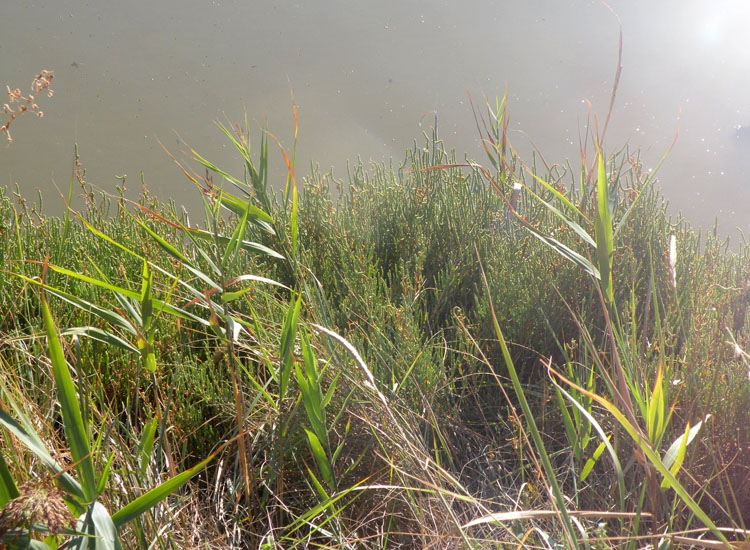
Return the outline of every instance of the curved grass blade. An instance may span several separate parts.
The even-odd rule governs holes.
[[[624,472],[615,450],[609,441],[609,438],[601,426],[587,410],[571,395],[553,380],[553,384],[580,412],[589,422],[593,426],[607,450],[613,463],[617,477],[619,496],[620,510],[624,509],[625,505],[625,495]]]
[[[97,550],[119,550],[121,547],[116,527],[113,522],[111,517],[106,509],[100,502],[96,501],[89,508],[86,513],[80,516],[78,521],[77,530],[85,535],[73,539],[72,544],[72,548],[83,550],[90,548]]]
[[[129,342],[115,335],[93,326],[84,326],[80,327],[74,327],[60,332],[65,336],[84,336],[108,345],[114,346],[129,352],[139,353],[138,348],[134,346]]]
[[[590,261],[581,255],[559,241],[542,233],[529,225],[524,225],[532,234],[559,254],[570,261],[578,265],[595,278],[601,280],[600,270]]]
[[[552,204],[544,200],[526,186],[527,191],[538,201],[541,203],[556,216],[567,225],[585,242],[593,247],[596,247],[596,241],[574,220],[571,217],[567,216]]]
[[[112,515],[112,520],[115,526],[119,529],[124,525],[135,519],[148,510],[162,501],[175,491],[181,487],[204,468],[216,456],[216,452],[195,466],[175,476],[139,497]]]
[[[52,457],[43,442],[34,429],[30,421],[20,410],[15,402],[8,396],[7,391],[3,389],[5,396],[19,418],[20,423],[8,415],[4,410],[0,409],[0,423],[30,450],[49,468],[56,474],[60,474],[64,469]],[[60,483],[67,492],[81,499],[84,499],[84,493],[80,484],[67,473],[63,473],[60,477]]]
[[[180,261],[189,271],[213,288],[220,289],[220,285],[214,281],[202,271],[193,266],[189,259],[186,257],[173,246],[155,232],[140,220],[133,218],[156,242],[159,246],[176,259]],[[218,273],[218,268],[211,263],[212,268]]]
[[[97,279],[51,264],[46,264],[49,269],[64,275],[72,277],[131,299],[139,302],[141,297],[140,293],[129,289],[117,286],[101,280]],[[186,320],[192,320],[204,325],[208,325],[208,321],[159,299],[153,298],[152,302],[158,309]],[[29,281],[45,288],[46,291],[49,287],[37,281],[31,280]]]
[[[99,306],[93,303],[48,285],[44,285],[38,280],[29,278],[19,274],[14,274],[18,277],[31,284],[39,286],[43,286],[45,291],[82,310],[93,314],[107,322],[134,334],[136,333],[131,324],[121,315],[111,310]]]

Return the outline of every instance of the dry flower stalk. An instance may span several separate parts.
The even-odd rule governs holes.
[[[9,101],[3,105],[3,113],[9,117],[6,123],[0,127],[0,133],[4,132],[10,144],[13,140],[9,130],[10,125],[22,114],[26,112],[31,112],[41,118],[43,114],[35,100],[45,89],[48,97],[52,97],[54,92],[51,88],[51,82],[54,75],[53,71],[44,70],[35,77],[30,86],[32,93],[25,97],[19,88],[11,89],[10,86],[6,86]]]

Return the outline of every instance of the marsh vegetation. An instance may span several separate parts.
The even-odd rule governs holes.
[[[508,143],[505,101],[498,101],[477,118],[486,157],[475,163],[446,150],[434,131],[421,137],[399,165],[352,165],[344,182],[314,171],[302,180],[295,171],[293,150],[277,149],[274,136],[262,131],[252,147],[247,127],[221,128],[244,161],[234,172],[194,152],[195,166],[180,166],[206,207],[202,219],[143,193],[136,202],[89,186],[77,157],[63,217],[47,217],[26,197],[6,191],[0,199],[0,372],[0,421],[3,441],[0,465],[0,531],[6,548],[596,548],[741,547],[750,513],[749,355],[750,244],[731,251],[725,239],[669,215],[652,172],[643,170],[636,151],[607,151],[597,135],[585,138],[577,164],[546,166],[538,158],[520,159]],[[268,158],[278,150],[289,176],[277,194],[268,178]]]

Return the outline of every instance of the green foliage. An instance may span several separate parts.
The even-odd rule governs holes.
[[[315,171],[297,186],[293,151],[280,150],[287,168],[286,186],[277,200],[268,171],[268,132],[252,152],[247,130],[219,126],[241,157],[244,176],[236,176],[193,151],[204,178],[182,169],[204,198],[206,220],[200,227],[170,204],[160,204],[145,193],[138,202],[98,195],[82,182],[83,208],[60,219],[40,215],[38,206],[0,194],[0,301],[11,306],[0,315],[1,404],[0,505],[23,502],[31,483],[63,496],[84,534],[25,525],[13,544],[55,548],[74,540],[106,547],[194,547],[197,535],[235,547],[423,547],[452,540],[465,547],[522,546],[614,547],[607,535],[632,537],[623,544],[634,549],[644,534],[677,544],[678,530],[702,523],[721,541],[716,525],[739,524],[750,502],[743,487],[750,426],[746,423],[750,289],[749,244],[734,254],[716,233],[696,234],[684,220],[670,218],[652,177],[627,150],[606,157],[597,142],[595,162],[544,168],[515,157],[507,136],[507,97],[488,107],[486,121],[477,120],[489,170],[447,151],[435,132],[408,151],[402,165],[354,165],[343,182]]]

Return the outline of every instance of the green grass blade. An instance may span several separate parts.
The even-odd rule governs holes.
[[[272,249],[261,244],[252,241],[242,240],[239,246],[248,251],[255,252],[270,256],[279,259],[285,259],[285,257]],[[193,228],[189,228],[188,233],[191,237],[195,237],[202,240],[213,242],[215,241],[222,245],[226,245],[231,241],[228,237],[220,235],[215,235],[210,232],[201,229]]]
[[[18,497],[19,495],[16,485],[11,475],[4,457],[2,453],[0,453],[0,508],[4,507],[8,501]]]
[[[147,424],[144,427],[140,442],[136,453],[139,472],[142,479],[144,478],[150,461],[154,443],[156,431],[158,424],[158,419],[155,415],[151,422]]]
[[[227,172],[221,169],[203,157],[198,153],[194,150],[191,149],[191,151],[194,156],[194,160],[203,166],[225,178],[227,180],[241,187],[245,185],[244,182],[237,179]]]
[[[214,281],[201,270],[193,266],[189,260],[173,246],[155,232],[144,223],[142,221],[135,219],[135,220],[157,243],[164,250],[182,263],[184,267],[210,286],[218,290],[221,288],[219,284]],[[218,273],[218,269],[212,264],[213,269]]]
[[[63,418],[64,429],[73,460],[79,473],[84,496],[88,502],[93,502],[96,497],[96,485],[87,429],[82,417],[77,395],[76,388],[67,365],[55,325],[44,295],[41,297],[42,312],[48,341],[49,354]]]
[[[82,281],[90,284],[110,291],[132,299],[137,301],[140,300],[140,294],[132,290],[125,288],[79,273],[52,264],[48,264],[48,269],[56,272]]]
[[[153,276],[148,267],[148,263],[144,261],[143,263],[142,280],[142,285],[140,299],[141,310],[140,314],[142,326],[144,330],[148,330],[151,325],[153,314],[152,289],[153,285]]]
[[[324,449],[319,439],[312,431],[305,429],[312,452],[315,458],[324,481],[325,481],[332,490],[335,490],[335,482],[332,468]]]
[[[605,408],[627,432],[636,445],[677,494],[682,501],[690,510],[711,532],[717,538],[729,548],[732,547],[724,535],[687,491],[664,464],[659,456],[651,446],[649,442],[641,436],[638,428],[633,425],[617,407],[606,399],[596,394],[587,391],[553,371],[550,371],[556,376],[573,388],[582,393],[589,396]]]
[[[80,216],[78,216],[79,219],[89,231],[103,240],[122,250],[128,254],[133,256],[141,260],[145,260],[142,256],[138,254],[134,251],[126,247],[122,244],[113,239],[99,230],[93,226]]]
[[[568,544],[573,548],[578,550],[577,533],[567,512],[565,499],[557,481],[556,474],[550,460],[534,419],[533,413],[527,401],[497,318],[491,298],[490,289],[483,268],[480,263],[484,285],[488,296],[492,321],[495,334],[501,349],[505,364],[507,368],[516,394],[524,414],[528,428],[544,469],[558,511],[562,520]]]
[[[116,452],[113,452],[102,470],[99,479],[97,486],[97,494],[100,495],[103,493],[109,480],[112,465],[116,456]]]
[[[688,422],[686,426],[685,432],[673,442],[665,453],[662,460],[665,467],[669,469],[672,475],[676,476],[680,469],[685,458],[687,447],[693,440],[701,428],[704,421],[699,421],[696,425],[691,428]],[[661,488],[667,489],[671,486],[666,479],[662,481]],[[706,419],[710,416],[709,414]]]
[[[129,352],[135,353],[139,353],[139,349],[126,340],[96,327],[90,326],[83,326],[81,327],[75,327],[62,331],[61,334],[65,336],[84,336],[93,340],[122,349]]]
[[[243,240],[248,219],[249,209],[251,204],[248,200],[248,207],[244,212],[234,230],[232,236],[226,244],[224,254],[222,261],[222,265],[229,265],[229,260],[239,248],[239,243]]]
[[[49,269],[64,275],[69,276],[115,293],[121,296],[132,299],[138,302],[141,296],[139,292],[133,291],[129,289],[117,286],[104,281],[87,276],[52,264],[48,264]],[[153,303],[158,309],[184,319],[194,321],[207,326],[208,321],[177,307],[158,299],[153,299]],[[52,287],[44,286],[45,290]],[[199,297],[204,294],[198,293]],[[42,285],[38,282],[34,284]]]
[[[63,468],[54,460],[28,418],[22,412],[3,387],[6,401],[11,406],[20,420],[20,423],[8,415],[5,411],[0,408],[0,424],[11,433],[32,452],[49,468],[56,474],[63,472]],[[80,499],[84,499],[84,493],[80,484],[68,473],[62,473],[60,477],[60,483],[66,492]]]
[[[549,191],[568,208],[584,219],[588,221],[588,219],[581,210],[576,207],[569,199],[554,187],[535,174],[531,170],[527,168],[527,172],[538,182],[542,185]],[[529,190],[528,186],[525,187]]]
[[[326,501],[330,499],[330,497],[323,486],[309,467],[307,467],[307,472],[310,479],[316,491],[321,498],[321,500]]]
[[[99,306],[93,303],[73,295],[61,290],[47,285],[43,285],[39,280],[29,278],[19,274],[14,274],[18,277],[29,283],[40,287],[43,286],[45,291],[82,310],[93,314],[107,322],[113,325],[135,334],[135,331],[130,323],[121,315],[111,310]]]
[[[601,150],[598,155],[597,198],[597,208],[595,222],[596,247],[598,266],[602,288],[602,292],[608,304],[612,304],[614,300],[612,270],[613,252],[614,248],[612,223],[609,208],[609,196],[605,165]]]
[[[647,411],[647,431],[649,439],[652,443],[656,444],[661,434],[664,422],[664,406],[663,383],[663,374],[660,364],[658,371],[653,390],[648,402]]]
[[[585,481],[593,469],[606,447],[605,443],[601,442],[593,454],[586,462],[580,474],[580,481],[583,482]]]
[[[595,278],[601,280],[600,272],[598,268],[590,261],[561,242],[549,236],[526,224],[525,227],[537,238],[550,247],[562,256],[573,263],[578,265]]]
[[[535,199],[541,203],[556,216],[572,229],[582,240],[593,247],[596,247],[596,242],[575,220],[564,214],[552,204],[545,201],[527,187],[527,190]]]
[[[620,510],[624,512],[625,493],[624,471],[614,448],[609,441],[609,437],[604,431],[602,427],[590,413],[588,409],[579,403],[574,397],[561,387],[553,380],[555,386],[580,412],[589,422],[593,427],[599,436],[600,440],[604,444],[613,463],[618,483]]]
[[[181,487],[202,470],[213,458],[214,458],[214,454],[192,468],[181,473],[175,476],[139,497],[112,515],[112,520],[115,526],[119,529],[165,499],[175,491]]]

